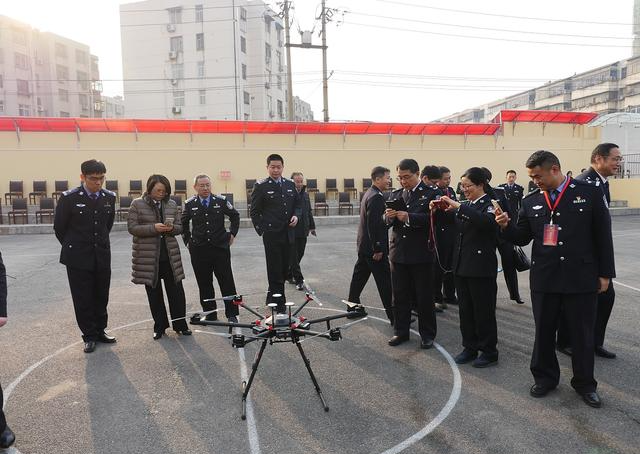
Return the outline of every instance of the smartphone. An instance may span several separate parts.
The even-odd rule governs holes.
[[[164,224],[169,227],[173,227],[174,222],[174,218],[170,217],[166,217],[165,220]]]
[[[498,201],[494,199],[492,199],[491,202],[495,210],[495,214],[497,214],[498,215],[503,213],[503,211]]]

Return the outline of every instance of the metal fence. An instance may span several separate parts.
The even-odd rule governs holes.
[[[623,156],[624,160],[622,161],[616,178],[627,178],[636,177],[640,176],[640,154],[625,154]]]

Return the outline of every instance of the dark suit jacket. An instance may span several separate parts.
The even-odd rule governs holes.
[[[595,169],[591,167],[575,178],[575,180],[588,182],[601,189],[606,201],[608,207],[611,201],[610,196],[608,185],[605,185]]]
[[[0,317],[7,317],[7,285],[6,270],[5,266],[3,262],[1,252],[0,254]]]
[[[385,203],[383,194],[377,187],[372,186],[364,194],[360,204],[360,219],[357,236],[357,247],[359,255],[371,256],[377,252],[383,252],[386,256],[389,251],[388,228],[383,219],[385,208]]]
[[[223,196],[211,194],[207,208],[204,207],[197,195],[192,197],[186,201],[185,206],[181,219],[181,223],[183,228],[182,233],[184,243],[189,246],[206,246],[208,245],[225,248],[229,247],[230,234],[236,237],[239,229],[240,217],[239,213],[227,199]],[[228,233],[225,226],[225,217],[228,217],[230,221],[230,229]]]
[[[310,230],[315,230],[315,224],[309,195],[306,191],[306,187],[302,187],[304,188],[299,192],[300,214],[299,220],[295,228],[295,238],[304,238],[308,237]]]
[[[102,188],[100,197],[95,201],[90,198],[83,186],[64,192],[60,198],[56,207],[54,219],[54,228],[55,234],[62,246],[60,257],[60,263],[75,269],[86,270],[105,269],[110,268],[111,262],[109,233],[113,225],[115,214],[115,193]]]
[[[394,219],[390,225],[392,229],[390,244],[389,257],[392,262],[407,264],[434,263],[434,252],[429,248],[430,217],[429,202],[435,199],[440,193],[437,188],[427,186],[421,182],[411,194],[407,209],[409,216],[408,224]],[[401,199],[403,189],[399,189],[391,193],[390,200]]]
[[[510,225],[501,233],[514,244],[524,246],[533,240],[530,275],[530,287],[532,291],[569,294],[596,292],[599,286],[598,277],[615,278],[615,271],[611,230],[611,219],[600,189],[587,183],[571,180],[556,210],[554,221],[560,228],[557,246],[543,246],[543,233],[544,225],[550,222],[550,211],[542,192],[538,189],[526,196],[523,200],[517,225]]]
[[[255,183],[251,198],[250,216],[255,229],[258,234],[262,236],[265,232],[280,232],[287,229],[290,241],[294,240],[294,228],[289,229],[288,226],[291,216],[296,215],[299,219],[301,216],[301,208],[299,195],[295,187],[295,183],[291,180],[282,177],[282,184],[278,185],[272,178],[268,177]]]
[[[512,188],[506,183],[501,183],[498,187],[503,189],[505,193],[506,199],[508,200],[510,207],[514,213],[517,213],[520,207],[522,199],[524,195],[524,188],[518,184],[514,184]]]
[[[434,214],[435,227],[434,228],[436,236],[438,250],[441,264],[447,269],[451,267],[451,260],[453,256],[453,249],[455,245],[457,230],[455,216],[455,212],[441,210],[437,210]],[[451,186],[445,189],[439,188],[443,195],[446,195],[452,199],[457,200],[455,192]]]
[[[497,274],[497,262],[496,251],[499,229],[495,221],[494,209],[489,195],[485,194],[473,204],[469,201],[463,202],[456,214],[456,221],[458,233],[453,261],[454,275],[462,277],[486,277],[495,278]]]

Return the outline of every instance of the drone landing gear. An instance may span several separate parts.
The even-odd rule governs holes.
[[[264,339],[252,365],[252,371],[248,381],[243,381],[242,386],[243,391],[242,398],[242,410],[241,419],[246,421],[246,400],[261,360],[269,339]],[[328,412],[329,408],[325,400],[316,378],[311,367],[310,362],[305,353],[299,341],[297,340],[294,342],[298,349],[318,395],[322,404],[324,411]]]

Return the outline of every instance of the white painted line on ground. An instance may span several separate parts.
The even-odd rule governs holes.
[[[260,454],[261,452],[259,443],[259,439],[252,401],[249,394],[246,401],[246,417],[247,429],[251,453],[252,454]],[[246,361],[244,348],[238,348],[238,352],[240,360],[241,376],[243,381],[247,383],[249,376]]]
[[[637,288],[621,282],[615,279],[613,280],[614,284],[619,285],[624,287],[635,291],[640,292],[640,288]]]

